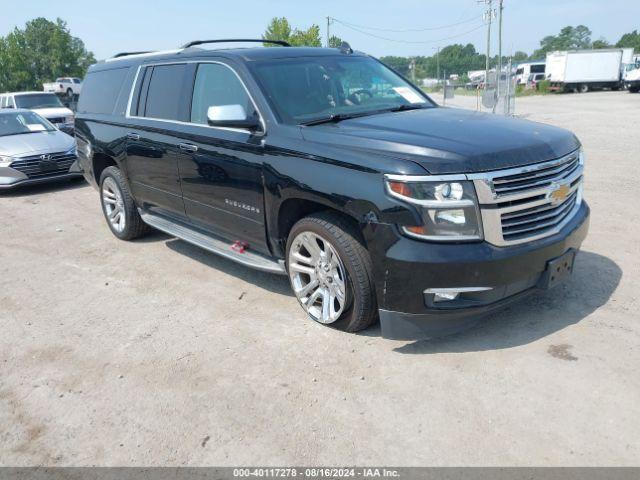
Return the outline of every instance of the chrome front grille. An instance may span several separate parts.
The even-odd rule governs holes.
[[[8,166],[25,174],[30,178],[39,178],[49,176],[53,176],[68,173],[69,169],[76,159],[75,155],[62,152],[45,155],[37,155],[18,158]],[[43,168],[42,163],[43,161],[47,162],[46,168]],[[41,158],[49,156],[51,158]]]
[[[542,167],[531,170],[532,167],[527,167],[524,172],[494,177],[492,181],[494,190],[498,197],[508,195],[533,189],[549,187],[553,183],[569,177],[580,167],[578,153],[576,152],[560,159],[559,160],[545,163]]]
[[[474,182],[481,209],[485,238],[490,243],[500,246],[513,245],[546,237],[558,232],[573,216],[577,211],[581,202],[582,195],[583,166],[578,150],[566,156],[550,161],[519,168],[483,173],[469,176]]]

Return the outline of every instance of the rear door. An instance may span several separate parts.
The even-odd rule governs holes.
[[[185,62],[141,67],[135,93],[129,114],[132,121],[127,131],[126,152],[126,168],[133,194],[139,206],[149,211],[186,220],[178,167],[179,145],[180,139],[176,132],[176,125],[187,119],[191,89],[189,82],[189,65]]]

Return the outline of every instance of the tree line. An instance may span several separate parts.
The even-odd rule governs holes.
[[[93,53],[87,50],[82,40],[72,35],[65,21],[59,19],[52,21],[42,18],[37,18],[26,23],[24,28],[16,28],[5,36],[0,36],[0,92],[10,91],[41,90],[42,83],[53,81],[58,77],[67,76],[84,77],[88,67],[96,61]],[[401,56],[383,56],[381,60],[404,75],[419,80],[425,78],[435,78],[439,70],[441,76],[452,74],[464,75],[467,71],[485,69],[486,56],[476,50],[473,44],[459,44],[455,43],[441,48],[438,54],[411,57]],[[592,41],[590,29],[583,25],[563,27],[557,35],[545,36],[540,42],[540,47],[530,54],[519,50],[510,57],[513,63],[534,59],[544,59],[547,52],[559,50],[619,47],[633,48],[640,53],[640,32],[636,30],[624,34],[614,45],[602,38]],[[295,46],[321,47],[323,43],[320,27],[314,24],[305,29],[292,26],[285,17],[271,19],[262,36],[263,40],[284,40]],[[343,39],[334,35],[329,38],[329,46],[336,48],[342,44]],[[490,58],[491,66],[498,65],[498,56]],[[505,65],[510,58],[504,56],[502,60]]]
[[[452,74],[464,75],[471,70],[483,70],[486,64],[486,55],[477,51],[474,45],[470,43],[465,45],[456,43],[441,48],[438,54],[411,57],[403,56],[384,56],[379,59],[404,75],[419,80],[425,78],[436,78],[439,72],[441,76]],[[602,38],[592,41],[592,31],[584,25],[563,27],[557,35],[545,36],[540,42],[540,47],[530,54],[523,51],[515,51],[512,56],[502,56],[502,62],[505,66],[510,59],[513,64],[529,60],[544,60],[547,53],[556,50],[618,48],[634,48],[636,52],[640,52],[640,34],[637,30],[624,34],[614,45]],[[272,19],[264,32],[263,39],[288,41],[292,46],[304,46],[321,47],[322,41],[319,26],[315,24],[307,29],[293,28],[285,17]],[[331,36],[328,43],[332,47],[339,47],[343,40],[336,36]],[[489,59],[490,66],[497,66],[499,59],[497,54]]]

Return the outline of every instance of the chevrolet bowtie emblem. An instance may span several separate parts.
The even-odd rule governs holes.
[[[567,184],[558,184],[555,190],[551,191],[549,195],[549,199],[551,200],[552,204],[558,204],[562,202],[569,196],[570,192],[570,186]]]

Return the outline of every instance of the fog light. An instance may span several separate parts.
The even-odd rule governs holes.
[[[438,302],[449,301],[455,300],[458,296],[460,292],[441,292],[439,293],[435,293],[434,296],[434,302]]]
[[[487,291],[493,289],[490,287],[460,287],[456,288],[432,288],[424,290],[424,293],[427,294],[433,295],[433,302],[436,303],[451,301],[456,300],[461,293],[472,292],[478,292]]]

